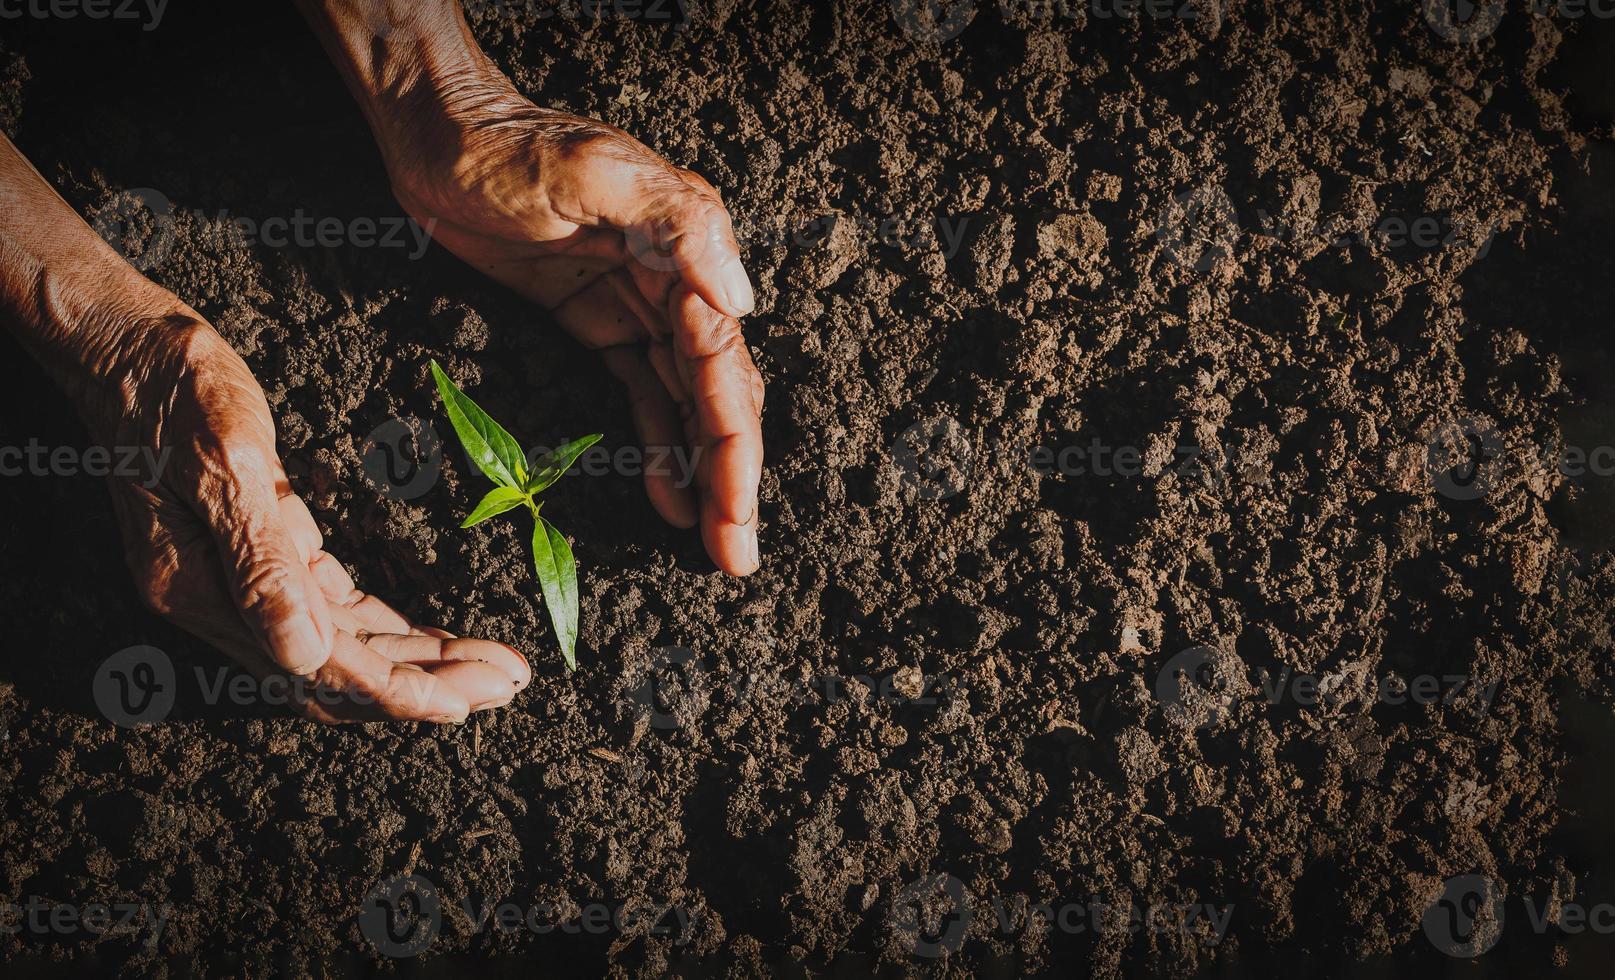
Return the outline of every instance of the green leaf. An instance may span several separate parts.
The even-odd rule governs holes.
[[[602,434],[596,433],[565,444],[545,454],[535,461],[533,471],[524,487],[528,493],[539,493],[553,484],[569,469],[580,455],[602,438]]]
[[[451,380],[434,359],[429,364],[451,422],[470,458],[485,475],[502,486],[521,491],[527,477],[523,453],[513,437],[491,418]]]
[[[522,505],[528,498],[524,492],[500,486],[489,492],[477,505],[461,525],[462,529],[468,528]]]
[[[576,667],[575,650],[578,628],[578,601],[576,564],[570,547],[565,537],[545,519],[536,517],[533,545],[536,570],[553,626],[569,670]]]

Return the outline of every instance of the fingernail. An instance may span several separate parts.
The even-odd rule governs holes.
[[[747,539],[750,561],[753,571],[760,567],[760,562],[759,541],[756,527],[753,525],[748,532]]]
[[[278,661],[289,665],[288,669],[295,674],[307,674],[318,668],[330,652],[321,637],[312,620],[305,615],[298,615],[270,627],[268,638],[272,651]]]
[[[731,258],[719,273],[719,286],[731,314],[736,317],[750,313],[755,308],[755,296],[752,284],[739,258]]]

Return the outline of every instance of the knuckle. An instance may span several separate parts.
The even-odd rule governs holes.
[[[220,353],[220,347],[228,349],[228,345],[207,323],[187,313],[174,312],[143,321],[146,328],[138,337],[138,349],[149,371],[160,374],[183,375],[186,369],[210,362]]]
[[[195,489],[198,500],[215,526],[240,522],[240,516],[236,512],[252,495],[249,491],[253,488],[273,485],[278,479],[279,460],[272,449],[266,448],[262,441],[239,426],[226,421],[216,428],[204,430],[193,438],[191,448],[195,471]]]
[[[726,209],[718,202],[707,197],[697,195],[684,209],[682,222],[689,237],[699,239],[702,243],[720,249],[727,249],[732,240],[730,218]]]
[[[220,465],[223,470],[239,479],[244,476],[254,477],[270,473],[274,456],[258,439],[249,437],[238,431],[227,430],[214,440],[209,448],[209,455]]]
[[[395,669],[389,679],[387,694],[388,705],[394,715],[400,717],[411,717],[421,714],[430,703],[437,681],[431,674],[424,671]]]
[[[623,131],[598,122],[579,118],[566,120],[553,126],[546,135],[545,146],[547,153],[555,164],[596,168],[609,168],[608,172],[643,166],[648,159],[658,159],[641,144]]]
[[[727,213],[721,192],[701,174],[688,168],[679,168],[677,173],[701,195],[706,198],[719,209]]]
[[[223,339],[211,326],[193,317],[178,315],[169,318],[166,327],[170,340],[171,350],[188,366],[207,362],[220,354],[222,349],[233,351]]]
[[[330,709],[334,707],[368,709],[384,703],[387,695],[387,672],[379,673],[369,669],[353,669],[347,666],[340,665],[338,657],[331,657],[313,673],[318,686],[335,698],[327,696],[319,707]],[[339,711],[335,716],[340,720],[346,720]]]
[[[749,387],[755,414],[760,417],[765,404],[766,390],[765,382],[757,368],[753,364],[749,371]]]
[[[302,603],[303,597],[298,581],[286,563],[276,558],[254,560],[241,576],[238,585],[238,597],[243,611],[250,616],[285,616]]]
[[[726,316],[718,316],[711,319],[707,327],[704,348],[712,356],[717,357],[739,353],[748,365],[751,358],[741,328],[737,320]]]

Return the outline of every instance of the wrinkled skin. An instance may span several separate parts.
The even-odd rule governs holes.
[[[708,551],[724,571],[741,576],[758,568],[757,495],[763,455],[760,421],[764,388],[736,318],[752,311],[754,298],[723,202],[712,186],[694,172],[673,166],[632,137],[603,123],[536,107],[491,69],[457,85],[458,98],[434,107],[438,124],[404,128],[400,143],[381,142],[398,199],[437,241],[469,264],[547,309],[578,341],[601,352],[606,366],[627,390],[640,438],[647,447],[688,446],[696,463],[696,496],[667,473],[646,474],[646,491],[662,517],[680,528],[700,523]]]
[[[85,418],[103,445],[147,447],[151,459],[168,461],[157,470],[110,481],[115,510],[124,537],[127,560],[143,597],[158,613],[210,643],[260,678],[281,671],[315,680],[318,687],[304,686],[298,709],[322,722],[392,719],[461,722],[469,712],[504,705],[531,680],[525,658],[500,643],[456,638],[440,630],[417,627],[380,600],[360,592],[343,566],[323,549],[322,536],[304,503],[291,491],[276,451],[272,419],[261,389],[238,354],[194,312],[182,307],[167,315],[145,318],[122,329],[117,363],[107,372],[121,384],[92,390],[83,397]]]
[[[399,201],[458,257],[543,307],[581,342],[597,350],[628,392],[640,437],[651,448],[688,445],[696,465],[694,493],[668,473],[646,472],[647,492],[658,511],[680,528],[700,524],[708,552],[723,571],[742,576],[758,568],[757,495],[763,454],[760,427],[763,387],[736,320],[755,304],[724,207],[713,187],[610,126],[533,106],[480,54],[453,5],[443,0],[303,0],[315,27],[331,47],[374,127]],[[324,547],[318,526],[286,480],[265,396],[244,362],[197,313],[132,270],[88,229],[7,141],[0,137],[0,299],[22,341],[75,397],[98,443],[142,449],[146,459],[166,461],[157,474],[112,478],[112,491],[129,563],[142,595],[157,612],[214,645],[260,678],[284,672],[316,683],[294,687],[304,714],[322,722],[397,718],[451,723],[506,703],[532,679],[526,660],[512,648],[413,624],[379,599],[365,595]],[[368,86],[364,64],[342,60],[346,51],[376,52],[389,67]],[[365,24],[379,11],[392,18],[395,29],[374,33]]]
[[[422,143],[386,149],[399,201],[454,254],[545,308],[582,343],[597,350],[629,395],[640,437],[647,446],[689,445],[696,463],[696,495],[667,473],[646,473],[646,490],[660,514],[679,527],[701,524],[708,549],[723,570],[744,575],[758,567],[756,494],[761,464],[762,383],[735,319],[754,304],[723,203],[704,179],[673,167],[627,135],[600,123],[538,109],[495,81],[491,97],[457,108],[449,153]],[[299,709],[316,720],[408,719],[458,723],[472,711],[502,706],[531,681],[526,659],[508,647],[412,624],[381,600],[360,592],[339,561],[323,550],[322,536],[303,502],[292,492],[276,452],[272,419],[260,388],[243,361],[195,312],[181,306],[118,331],[130,341],[108,374],[124,381],[85,412],[107,445],[144,447],[171,460],[153,489],[136,479],[115,481],[113,492],[131,569],[151,607],[262,677],[280,670],[317,681],[319,691],[343,695],[300,699]]]

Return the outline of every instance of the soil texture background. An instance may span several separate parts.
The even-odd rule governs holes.
[[[544,16],[549,4],[470,3],[482,46],[534,100],[615,123],[724,192],[760,296],[746,331],[768,385],[761,573],[736,581],[715,572],[694,535],[661,524],[632,474],[574,475],[556,486],[546,510],[573,538],[581,573],[580,669],[563,670],[517,522],[454,530],[485,487],[453,449],[429,492],[401,500],[366,479],[365,437],[394,418],[442,421],[426,368],[435,356],[496,419],[535,442],[604,430],[608,449],[634,445],[628,408],[599,363],[526,305],[437,248],[277,245],[231,235],[237,218],[399,218],[361,117],[291,6],[173,2],[157,30],[111,19],[0,23],[0,125],[81,214],[104,217],[149,274],[205,314],[253,367],[275,411],[286,465],[338,558],[414,619],[515,644],[537,675],[515,704],[459,727],[323,727],[205,694],[219,656],[143,609],[125,570],[104,488],[91,477],[0,478],[0,621],[0,900],[143,902],[167,912],[160,936],[0,935],[0,960],[21,973],[526,975],[533,968],[588,975],[1103,975],[1606,976],[1613,939],[1559,914],[1614,901],[1610,618],[1615,610],[1615,454],[1615,369],[1608,302],[1615,231],[1615,21],[1515,3],[1483,38],[1435,29],[1421,3],[1190,2],[1163,18],[982,0],[956,37],[910,18],[911,3],[789,4],[693,0],[677,25],[642,16]],[[162,723],[125,729],[102,717],[93,686],[105,658],[136,644],[160,647],[177,668],[178,699]],[[390,959],[361,927],[370,890],[408,873],[432,882],[443,904],[439,930],[422,956]],[[85,445],[66,403],[7,340],[0,445]],[[1457,935],[1489,947],[1472,958],[1438,948],[1444,888],[1484,879],[1506,914]],[[1100,929],[1092,907],[1227,910],[1226,928]],[[479,919],[506,902],[573,921],[593,908],[652,910],[600,929],[500,930]],[[150,228],[128,220],[130,191],[147,188],[167,205]],[[1043,929],[1029,907],[1088,914]]]

